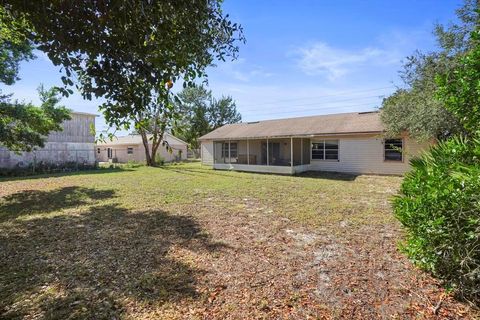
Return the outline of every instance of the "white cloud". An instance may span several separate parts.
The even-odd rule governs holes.
[[[373,47],[369,47],[355,51],[351,51],[333,47],[323,42],[318,42],[308,46],[296,50],[296,54],[299,58],[297,62],[302,71],[309,75],[324,75],[331,81],[335,80],[345,75],[353,70],[363,65],[384,64],[398,62],[396,52],[388,50]]]
[[[247,64],[245,58],[240,58],[240,59],[233,61],[221,63],[217,68],[217,69],[233,79],[243,82],[248,82],[256,78],[267,78],[273,76],[273,73],[267,71],[263,68],[259,66]]]

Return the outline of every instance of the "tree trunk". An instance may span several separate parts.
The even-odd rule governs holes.
[[[152,160],[152,157],[150,153],[150,149],[149,149],[147,133],[143,130],[142,130],[139,132],[142,138],[142,142],[144,146],[146,158],[146,165],[149,166],[153,166],[155,165],[154,158]]]
[[[155,156],[161,143],[162,143],[164,133],[162,132],[157,135],[156,134],[157,138],[158,139],[154,139],[154,141],[152,145],[152,154],[155,159]]]

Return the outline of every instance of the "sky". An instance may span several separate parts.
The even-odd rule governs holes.
[[[363,0],[299,0],[295,1],[273,0],[224,0],[224,12],[229,14],[232,20],[243,25],[246,43],[241,45],[238,59],[234,61],[218,62],[216,66],[207,68],[209,90],[217,97],[232,96],[244,121],[251,121],[323,114],[377,110],[384,97],[394,92],[395,88],[402,85],[398,73],[406,56],[410,55],[416,50],[431,51],[437,48],[432,32],[435,23],[447,24],[455,18],[454,12],[461,4],[461,0]],[[14,86],[2,87],[3,91],[14,93],[14,98],[39,104],[37,89],[41,82],[47,87],[56,85],[61,86],[59,68],[54,66],[43,53],[37,51],[37,59],[20,64],[20,79]],[[99,132],[108,128],[98,109],[99,100],[85,101],[76,93],[68,98],[62,100],[62,104],[73,110],[98,114],[96,125]]]

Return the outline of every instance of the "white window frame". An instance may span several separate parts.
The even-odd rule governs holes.
[[[134,153],[134,148],[132,147],[127,147],[127,154],[129,155],[133,155]],[[128,151],[132,150],[131,151],[131,152]]]
[[[322,139],[320,140],[312,140],[310,144],[310,161],[328,161],[339,162],[340,160],[340,140],[338,139]],[[337,159],[326,159],[326,150],[325,145],[327,141],[336,141],[337,143]],[[317,144],[319,143],[323,144],[323,159],[317,159],[313,158],[313,144]]]
[[[404,138],[393,138],[391,139],[384,139],[383,142],[383,161],[386,162],[403,163],[404,161],[405,140]],[[400,140],[402,144],[401,149],[401,160],[398,160],[386,159],[386,154],[387,140]],[[393,149],[389,148],[389,150],[391,150],[396,151]]]

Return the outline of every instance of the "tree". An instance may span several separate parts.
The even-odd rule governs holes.
[[[0,82],[9,85],[13,85],[18,78],[19,64],[21,61],[33,59],[32,47],[25,34],[24,35],[24,30],[28,28],[28,24],[24,18],[14,19],[5,12],[4,8],[0,7]]]
[[[218,100],[212,97],[212,92],[203,86],[195,86],[183,89],[178,95],[178,101],[176,104],[176,109],[179,114],[179,120],[174,122],[173,129],[174,134],[178,135],[181,139],[185,140],[193,150],[199,149],[200,145],[198,138],[223,125],[231,123],[236,123],[241,121],[241,115],[237,112],[235,103],[231,97],[223,97]]]
[[[463,131],[455,114],[446,109],[444,101],[437,100],[435,96],[438,87],[435,78],[439,73],[444,73],[456,68],[461,58],[472,46],[470,35],[474,28],[475,22],[478,17],[478,3],[474,0],[466,0],[463,6],[456,11],[460,23],[448,26],[436,25],[434,32],[440,50],[436,52],[426,53],[417,52],[407,59],[400,74],[405,88],[400,88],[393,94],[385,99],[382,104],[381,113],[382,120],[385,125],[388,136],[397,136],[406,131],[414,138],[420,141],[433,138],[444,139],[450,136]]]
[[[394,213],[406,229],[406,240],[403,249],[416,264],[443,280],[462,297],[470,300],[476,304],[480,303],[480,205],[478,199],[480,191],[480,19],[475,22],[475,30],[470,33],[468,50],[459,57],[454,68],[436,74],[437,89],[435,95],[448,111],[457,118],[462,128],[462,132],[436,144],[418,159],[412,160],[412,171],[407,174],[401,186],[400,195],[396,197],[393,203]]]
[[[4,7],[12,17],[25,17],[31,27],[27,31],[28,39],[48,55],[52,62],[63,67],[65,72],[63,78],[65,95],[73,91],[68,87],[76,85],[84,98],[103,97],[106,101],[100,107],[109,125],[128,129],[133,121],[136,129],[146,125],[147,121],[142,120],[154,103],[159,109],[167,108],[171,99],[166,83],[177,81],[181,78],[186,86],[192,85],[195,78],[205,76],[205,68],[215,60],[223,61],[227,58],[236,58],[238,51],[237,40],[244,41],[241,26],[231,22],[221,9],[221,0],[171,0],[159,1],[137,0],[103,1],[69,1],[51,2],[38,11],[38,3],[20,0],[4,1]],[[165,114],[167,118],[173,115],[167,111],[157,110],[154,114]],[[167,128],[165,123],[156,128]]]
[[[465,56],[461,58],[459,64],[455,69],[436,76],[438,87],[437,96],[445,105],[448,110],[458,118],[460,123],[464,129],[464,134],[469,135],[476,135],[480,134],[480,22],[478,29],[472,32],[471,41],[477,45],[468,52]]]
[[[212,98],[211,91],[207,90],[204,86],[195,86],[186,88],[178,94],[178,101],[176,104],[176,109],[179,114],[179,119],[174,124],[172,130],[174,134],[188,143],[190,148],[194,150],[199,148],[198,138],[210,131],[210,127],[208,115],[209,104]]]
[[[34,106],[30,103],[21,103],[17,101],[12,102],[7,98],[0,102],[0,144],[13,151],[31,151],[37,147],[43,147],[47,135],[52,131],[62,131],[61,123],[66,120],[70,119],[70,111],[63,106],[57,106],[60,100],[58,88],[52,88],[46,91],[42,85],[38,90],[41,101],[41,107]]]
[[[219,100],[213,99],[209,109],[209,120],[211,127],[211,129],[215,129],[226,124],[237,123],[241,121],[241,115],[237,112],[236,108],[236,104],[232,97],[227,96],[223,96]]]
[[[30,103],[24,103],[16,101],[11,102],[11,95],[0,93],[0,144],[14,151],[31,151],[37,147],[43,147],[47,135],[52,131],[62,131],[61,123],[66,119],[70,119],[69,110],[64,107],[56,107],[60,100],[58,89],[54,88],[46,90],[41,85],[38,89],[42,105],[38,108]],[[21,61],[34,58],[31,44],[24,34],[24,30],[29,27],[27,21],[23,18],[14,19],[5,12],[4,8],[0,7],[0,83],[12,86],[18,79],[19,65]]]
[[[132,118],[136,132],[142,137],[142,142],[144,146],[146,154],[146,161],[147,165],[152,166],[156,165],[155,156],[161,144],[162,144],[169,150],[171,150],[169,145],[163,138],[167,127],[170,126],[175,116],[173,104],[159,96],[157,96],[155,100],[145,105],[145,108],[136,111]],[[150,143],[152,147],[149,147]]]

